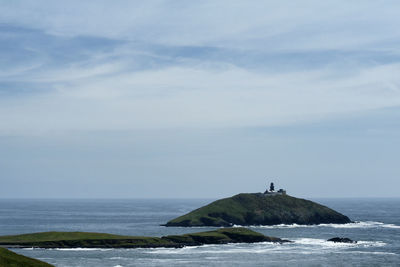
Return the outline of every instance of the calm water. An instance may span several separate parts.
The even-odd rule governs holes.
[[[296,242],[289,244],[271,244],[267,243],[249,244],[212,245],[175,249],[47,249],[14,249],[15,252],[39,259],[58,266],[204,266],[350,266],[400,266],[400,199],[313,199],[316,201],[344,213],[357,223],[346,225],[296,226],[252,227],[252,229],[267,235],[290,239]],[[158,236],[207,230],[216,228],[166,228],[159,225],[177,216],[210,202],[212,200],[191,200],[0,200],[0,235],[48,231],[84,231],[103,232],[128,235],[141,235]],[[360,241],[356,244],[335,244],[324,240],[336,236],[348,237]]]

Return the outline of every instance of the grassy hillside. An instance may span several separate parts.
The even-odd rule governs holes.
[[[101,233],[81,232],[45,232],[41,233],[37,233],[17,235],[7,236],[0,236],[0,244],[12,244],[27,247],[41,247],[46,248],[61,247],[131,247],[162,246],[169,246],[168,242],[156,237],[125,236]]]
[[[33,233],[17,235],[0,236],[0,242],[6,242],[10,241],[15,242],[32,242],[49,241],[70,240],[99,239],[117,239],[130,238],[132,237],[110,234],[103,233],[83,232],[43,232],[39,233]]]
[[[269,237],[254,231],[244,228],[224,228],[213,231],[203,232],[190,234],[178,235],[167,236],[162,238],[178,243],[193,244],[210,244],[233,243],[244,243],[267,242],[288,242],[275,237]]]
[[[168,222],[165,226],[218,226],[245,225],[265,225],[288,224],[310,224],[333,223],[350,223],[349,218],[329,208],[311,201],[297,198],[286,195],[271,195],[267,196],[260,193],[252,194],[239,194],[232,197],[219,200]]]
[[[18,254],[4,248],[0,248],[0,266],[9,267],[49,267],[54,266],[47,263],[34,259]]]
[[[232,243],[245,242],[249,243],[258,242],[286,242],[278,238],[268,237],[248,229],[242,228],[225,228],[212,231],[180,235],[176,235],[161,237],[124,236],[99,233],[71,232],[51,232],[27,234],[0,237],[0,246],[7,246],[31,247],[52,248],[75,248],[79,247],[96,248],[125,248],[168,247],[178,247],[195,245]]]
[[[42,233],[37,233],[6,236],[0,236],[0,245],[15,245],[23,247],[61,248],[88,247],[97,247],[102,248],[107,247],[112,248],[125,247],[123,248],[138,247],[166,247],[175,245],[166,240],[156,237],[125,236],[101,233],[81,232],[44,232]]]

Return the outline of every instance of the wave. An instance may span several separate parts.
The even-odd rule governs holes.
[[[383,223],[384,222],[368,221],[357,221],[359,222],[355,222],[347,224],[331,224],[333,225],[326,224],[320,225],[323,226],[328,227],[330,226],[334,228],[389,228],[400,229],[400,227],[399,225]]]
[[[308,225],[290,224],[268,225],[257,225],[249,226],[247,227],[254,228],[264,228],[271,229],[292,228],[313,228],[322,227],[343,228],[385,228],[400,229],[399,225],[383,223],[384,222],[368,221],[358,221],[354,222],[345,224],[328,224]],[[232,226],[235,227],[243,227],[245,226],[237,225]]]
[[[216,257],[229,254],[298,254],[305,255],[314,254],[349,253],[357,253],[391,255],[397,255],[391,252],[371,251],[361,251],[364,249],[370,250],[368,249],[378,248],[386,245],[386,243],[379,241],[360,241],[357,243],[336,243],[327,241],[322,239],[305,238],[294,239],[294,243],[276,244],[267,243],[245,244],[234,244],[218,245],[214,247],[191,247],[175,249],[158,249],[150,251],[144,251],[144,253],[163,255],[204,255],[210,257]]]
[[[320,224],[312,225],[290,224],[266,225],[237,225],[235,224],[231,227],[239,227],[260,228],[269,228],[273,229],[286,228],[306,228],[321,227],[344,228],[385,228],[400,229],[400,225],[393,224],[374,221],[355,221],[355,222],[344,224]],[[190,229],[206,229],[225,228],[225,226],[191,226]],[[179,228],[186,229],[189,227],[177,226],[173,228]]]
[[[107,249],[103,248],[53,248],[48,250],[68,251],[109,251],[114,249],[111,248]]]
[[[158,254],[206,254],[209,256],[219,254],[227,254],[242,253],[249,254],[268,253],[272,254],[281,253],[285,254],[289,253],[302,254],[315,254],[336,253],[340,253],[347,250],[379,248],[388,245],[384,242],[380,241],[359,241],[356,243],[337,243],[328,241],[324,239],[310,238],[290,238],[294,243],[283,243],[283,244],[267,242],[254,243],[250,244],[242,243],[235,243],[220,245],[212,245],[177,248],[156,248],[143,251],[143,253]],[[378,254],[380,252],[366,251],[365,252]],[[350,254],[353,251],[349,251]]]
[[[191,247],[187,249],[183,248],[175,249],[157,250],[151,251],[147,251],[147,253],[152,254],[185,254],[189,255],[200,254],[213,255],[222,254],[226,254],[249,253],[254,254],[261,253],[265,253],[271,251],[271,247],[259,245],[258,247],[252,246],[248,246],[244,247],[240,246],[219,245],[213,248],[205,248],[199,247],[195,248]]]
[[[310,246],[315,246],[328,248],[337,247],[381,247],[386,245],[387,244],[381,241],[359,241],[356,243],[337,243],[325,240],[326,239],[305,238],[299,238],[297,239],[292,239],[296,245],[297,244],[298,244]]]
[[[340,253],[355,254],[364,254],[381,255],[393,255],[397,256],[397,254],[392,252],[373,251],[350,251],[348,252],[342,252]]]
[[[49,250],[66,251],[109,251],[114,249],[112,248],[43,248],[31,247],[29,248],[20,248],[23,250]]]

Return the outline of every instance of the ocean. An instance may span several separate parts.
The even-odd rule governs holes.
[[[400,266],[400,198],[391,199],[310,199],[336,210],[350,217],[355,222],[347,225],[330,225],[308,226],[295,225],[255,226],[250,228],[266,235],[274,236],[294,241],[293,243],[277,244],[266,243],[244,244],[209,245],[197,247],[142,249],[12,249],[14,252],[42,260],[57,266],[113,266],[228,266]],[[158,236],[212,230],[216,228],[209,227],[185,228],[181,227],[164,227],[160,225],[171,219],[211,202],[211,199],[145,199],[109,200],[63,200],[59,199],[45,200],[13,200],[1,199],[0,204],[0,235],[7,235],[47,231],[78,231],[101,232],[128,235]],[[328,242],[325,240],[337,236],[350,238],[359,242],[355,244],[345,244]]]

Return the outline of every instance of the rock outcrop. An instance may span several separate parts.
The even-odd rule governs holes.
[[[357,243],[357,241],[354,241],[348,238],[335,237],[327,240],[328,241],[338,243]]]

